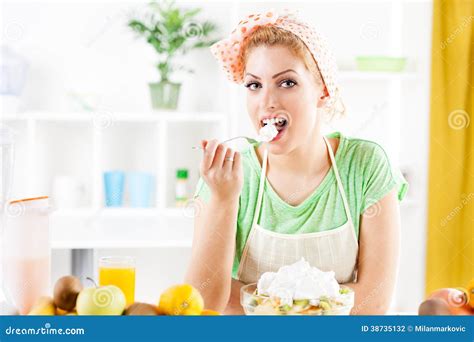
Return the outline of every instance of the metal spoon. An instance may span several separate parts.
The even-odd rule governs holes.
[[[251,138],[244,136],[238,136],[221,142],[221,144],[225,143],[238,139],[244,139],[250,144],[257,147],[263,143],[263,141],[261,141]],[[204,149],[200,146],[194,146],[191,148],[195,150],[198,149]]]

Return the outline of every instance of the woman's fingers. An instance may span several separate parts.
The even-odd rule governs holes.
[[[230,148],[227,149],[227,150],[223,164],[223,169],[229,172],[233,170],[232,169],[234,161],[227,159],[233,159],[234,157],[234,151]]]
[[[226,152],[227,152],[227,147],[221,144],[219,144],[216,149],[214,160],[211,167],[212,168],[216,170],[218,170],[222,168]]]
[[[234,172],[238,173],[242,172],[241,157],[240,153],[222,144],[219,144],[217,140],[209,140],[211,141],[202,140],[201,145],[204,150],[204,157],[201,166],[201,174],[209,176],[213,178]]]
[[[213,193],[218,198],[234,198],[238,197],[242,188],[243,180],[242,164],[241,159],[241,154],[215,140],[208,141],[204,140],[200,142],[204,150],[200,169],[201,175]]]
[[[233,166],[232,170],[240,172],[241,168],[242,170],[241,157],[241,153],[237,151],[234,154],[234,160],[232,164],[234,164],[231,166]]]
[[[210,169],[213,163],[216,150],[218,146],[218,141],[214,139],[206,143],[206,146],[204,147],[203,156],[202,167],[204,172]]]

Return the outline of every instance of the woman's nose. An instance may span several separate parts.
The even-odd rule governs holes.
[[[266,111],[277,109],[278,101],[277,97],[274,91],[267,89],[266,88],[263,92],[262,105],[263,107]]]

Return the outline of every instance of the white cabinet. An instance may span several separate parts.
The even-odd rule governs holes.
[[[15,129],[17,145],[15,176],[13,191],[15,197],[33,197],[41,195],[51,195],[55,177],[67,175],[80,180],[84,185],[84,196],[78,208],[56,210],[52,215],[52,248],[123,248],[191,246],[193,208],[191,204],[183,208],[174,208],[174,185],[177,168],[186,168],[190,171],[189,194],[191,196],[199,176],[198,169],[201,152],[191,148],[210,135],[223,139],[226,135],[226,118],[224,113],[179,112],[116,113],[106,116],[96,113],[62,113],[32,112],[4,115],[1,121]],[[112,208],[105,207],[103,173],[112,170],[151,172],[155,179],[154,199],[151,208],[129,208],[125,199],[124,207]]]

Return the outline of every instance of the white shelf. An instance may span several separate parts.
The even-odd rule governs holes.
[[[166,239],[160,236],[159,232],[136,232],[135,234],[131,234],[125,238],[112,238],[99,237],[102,233],[98,232],[89,236],[90,238],[86,239],[81,236],[75,236],[70,238],[62,239],[55,238],[55,234],[53,229],[51,241],[51,248],[56,249],[99,249],[122,248],[138,249],[145,248],[190,248],[192,245],[192,238],[174,239]]]
[[[126,113],[51,112],[38,111],[0,115],[0,119],[15,128],[18,145],[16,173],[22,176],[15,179],[18,188],[14,192],[14,197],[30,197],[38,195],[52,195],[53,180],[58,176],[67,175],[84,182],[87,192],[84,198],[84,207],[76,209],[59,209],[51,214],[51,244],[53,248],[66,249],[111,248],[155,248],[190,247],[193,233],[193,208],[173,208],[175,173],[177,168],[187,168],[190,172],[188,195],[192,195],[197,178],[200,154],[190,148],[202,138],[213,136],[220,139],[227,136],[227,114],[216,112],[165,111]],[[116,169],[126,171],[144,171],[153,174],[155,181],[153,201],[150,208],[130,208],[124,197],[124,207],[114,208],[104,206],[103,172]]]
[[[378,80],[376,81],[383,80],[391,81],[394,80],[415,80],[419,78],[419,74],[415,72],[380,72],[372,71],[374,72],[356,71],[340,71],[339,76],[340,80],[356,80],[365,81]]]
[[[193,231],[193,220],[191,215],[187,214],[181,208],[170,208],[163,210],[152,208],[105,208],[97,210],[90,208],[58,210],[51,215],[51,242],[52,248],[59,249],[119,248],[186,248],[191,247]]]
[[[88,208],[66,209],[60,209],[53,211],[52,216],[54,218],[95,218],[99,217],[104,218],[158,218],[162,217],[167,218],[178,218],[182,217],[185,218],[192,215],[190,208],[172,208],[172,207],[163,209],[155,208],[140,208],[118,207],[105,207],[100,209]]]
[[[142,240],[138,239],[131,239],[114,241],[106,240],[101,241],[99,240],[89,240],[85,241],[77,240],[53,240],[51,244],[51,248],[56,249],[107,249],[118,248],[116,249],[125,248],[135,249],[148,248],[190,248],[192,245],[192,240],[154,240],[146,237]]]
[[[100,119],[111,123],[116,122],[134,122],[138,123],[143,122],[166,122],[207,122],[212,121],[219,122],[226,119],[224,113],[212,112],[176,112],[164,111],[146,112],[130,113],[122,112],[118,113],[112,112],[105,112],[97,111],[96,113],[86,112],[39,112],[7,113],[0,115],[0,121],[18,121],[29,120],[53,122],[95,122],[100,126]]]

